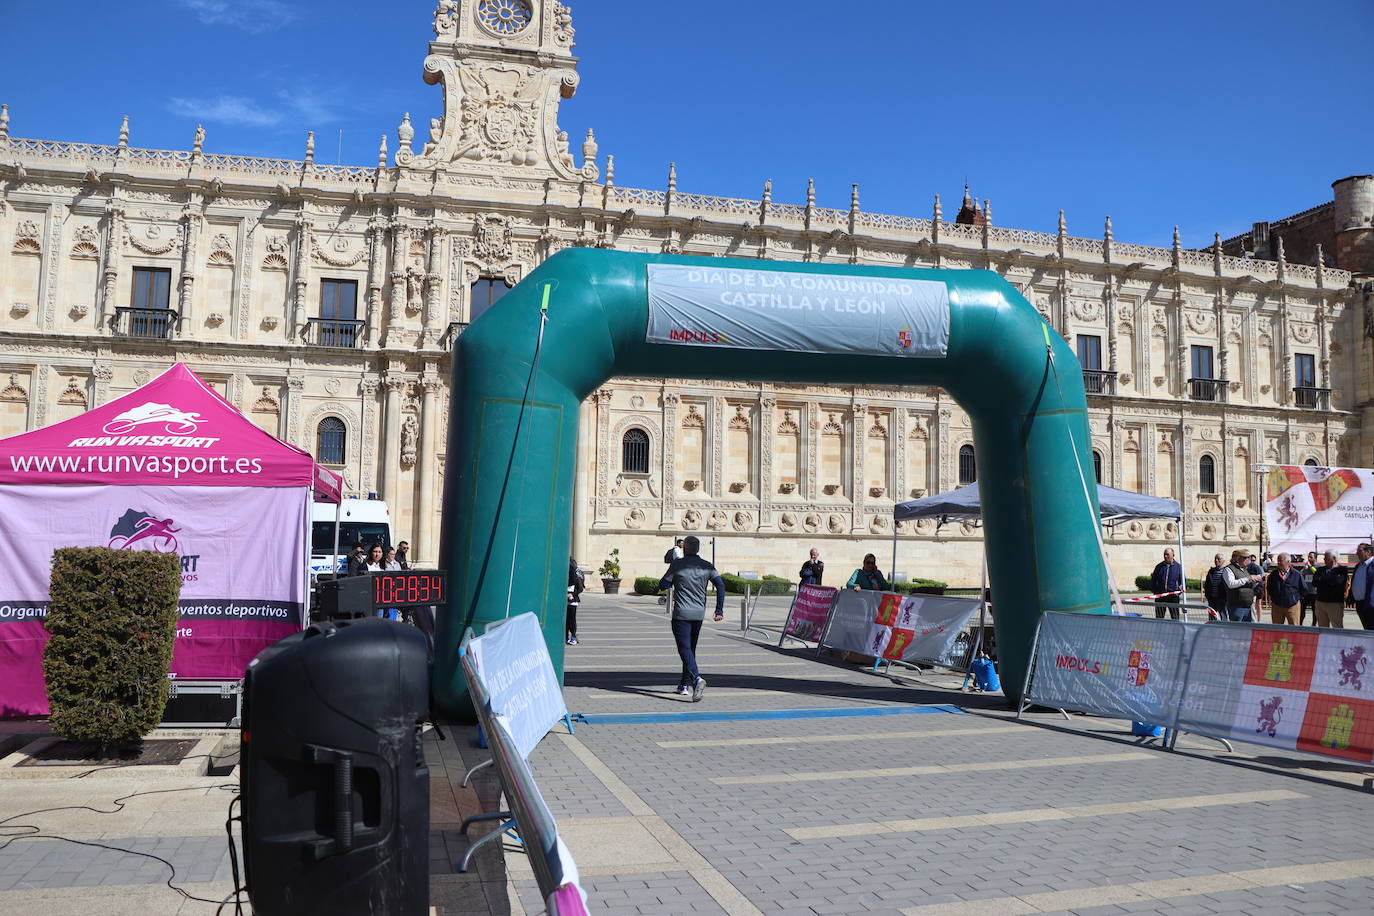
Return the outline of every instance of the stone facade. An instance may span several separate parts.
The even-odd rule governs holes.
[[[770,184],[756,201],[681,193],[671,165],[665,190],[621,188],[590,130],[574,156],[557,109],[578,87],[569,7],[540,0],[440,0],[423,76],[443,89],[442,111],[418,137],[407,113],[392,139],[383,135],[375,168],[315,164],[312,135],[300,162],[205,153],[199,128],[189,152],[130,146],[127,120],[112,147],[11,137],[8,109],[0,109],[0,436],[55,422],[132,389],[175,360],[185,361],[263,428],[314,452],[323,420],[342,420],[346,443],[335,464],[352,492],[387,498],[417,560],[436,558],[449,389],[448,348],[485,300],[566,246],[836,263],[996,270],[1010,280],[1070,342],[1096,337],[1101,368],[1089,374],[1091,428],[1104,483],[1185,500],[1190,574],[1222,543],[1257,543],[1260,533],[1256,468],[1264,463],[1374,464],[1374,439],[1361,433],[1371,396],[1371,295],[1339,267],[1224,255],[1220,243],[1201,251],[1117,243],[1108,220],[1099,237],[1039,233],[994,226],[989,205],[964,201],[977,220],[944,220],[938,195],[929,219],[866,212],[855,186],[848,210],[819,208],[809,187],[803,205],[774,203]],[[625,576],[657,574],[671,536],[688,531],[710,539],[722,568],[792,575],[811,545],[845,571],[866,551],[891,555],[891,502],[957,486],[961,451],[974,442],[967,416],[941,391],[615,379],[584,404],[575,504],[573,554],[594,568],[613,546],[621,549]],[[920,524],[898,528],[898,570],[967,585],[978,582],[982,540],[974,526]],[[1177,534],[1172,523],[1134,522],[1110,532],[1109,545],[1121,582],[1147,569]],[[166,271],[166,313],[144,311],[156,270]],[[1194,382],[1193,347],[1210,347],[1215,378]],[[341,289],[357,303],[351,315],[337,304]],[[1312,378],[1297,378],[1299,359],[1310,359]]]

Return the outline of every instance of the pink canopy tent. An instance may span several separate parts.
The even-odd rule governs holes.
[[[0,579],[0,716],[36,715],[48,712],[41,672],[52,551],[65,546],[104,546],[178,553],[182,566],[180,620],[171,674],[180,679],[236,679],[259,650],[303,626],[307,605],[310,502],[340,502],[342,477],[317,463],[310,454],[263,431],[180,362],[140,388],[70,420],[0,440],[0,547],[7,559],[7,575]]]

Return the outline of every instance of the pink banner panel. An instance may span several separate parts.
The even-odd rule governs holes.
[[[302,628],[305,607],[306,521],[309,491],[303,488],[218,487],[0,486],[0,547],[10,559],[7,574],[0,582],[0,716],[41,715],[48,711],[39,665],[47,636],[41,625],[47,611],[52,554],[57,548],[93,546],[178,553],[182,570],[180,616],[171,674],[181,679],[241,677],[246,664],[264,647]]]

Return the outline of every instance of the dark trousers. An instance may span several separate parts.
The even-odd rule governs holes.
[[[703,620],[690,620],[672,619],[671,626],[678,652],[683,666],[679,686],[692,687],[700,676],[695,653]]]
[[[566,638],[576,638],[577,634],[577,604],[569,603],[566,607],[566,620],[565,624],[566,634]]]
[[[1374,630],[1374,607],[1366,600],[1356,601],[1356,612],[1362,624],[1363,629],[1368,630]]]
[[[1178,608],[1167,608],[1156,606],[1155,611],[1157,619],[1163,619],[1167,610],[1171,619],[1176,620],[1180,620],[1180,613]],[[1180,599],[1179,595],[1175,594],[1158,598],[1157,602],[1161,604],[1178,604]]]

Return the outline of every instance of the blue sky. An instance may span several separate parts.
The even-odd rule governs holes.
[[[681,191],[756,198],[770,177],[776,202],[802,203],[808,176],[816,179],[819,205],[847,208],[851,183],[859,182],[864,210],[928,217],[935,192],[951,217],[967,178],[975,195],[991,199],[995,224],[1053,232],[1060,207],[1074,235],[1100,235],[1104,216],[1112,214],[1116,240],[1167,245],[1177,223],[1189,248],[1329,200],[1331,180],[1374,171],[1374,108],[1370,102],[1374,4],[1368,0],[1136,2],[970,3],[692,0],[571,0],[583,83],[560,117],[576,148],[587,127],[595,128],[603,153],[616,155],[618,185],[663,188],[668,161],[677,161]],[[2,0],[7,61],[0,100],[9,104],[13,136],[114,143],[121,114],[130,114],[134,145],[188,150],[197,122],[207,126],[206,151],[301,158],[306,130],[316,130],[319,162],[341,161],[370,166],[382,132],[393,134],[403,110],[420,126],[439,111],[439,90],[420,80],[433,0],[145,0],[80,6]]]

